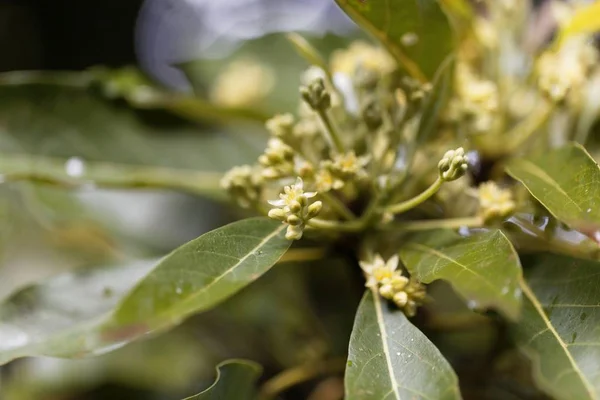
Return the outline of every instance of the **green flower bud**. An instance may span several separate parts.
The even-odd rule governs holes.
[[[447,151],[439,162],[438,165],[440,176],[443,180],[449,182],[457,179],[464,175],[468,168],[467,158],[466,158],[463,147],[460,147],[455,150],[451,150]]]

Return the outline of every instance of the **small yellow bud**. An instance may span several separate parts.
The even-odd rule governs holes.
[[[285,239],[290,240],[297,240],[301,239],[303,235],[303,231],[301,227],[289,225],[286,231]]]
[[[310,219],[316,217],[320,212],[322,208],[322,204],[323,205],[321,201],[317,201],[312,204],[308,206],[306,219]]]
[[[303,222],[301,218],[296,215],[293,214],[288,216],[286,222],[291,225],[294,226],[298,226],[302,224]]]
[[[271,209],[270,211],[269,209],[268,215],[270,218],[282,221],[285,221],[287,217],[285,211],[282,209]]]
[[[449,182],[457,179],[464,175],[468,168],[467,158],[466,158],[463,147],[460,147],[455,150],[451,150],[447,151],[439,162],[438,165],[440,176],[443,180]]]
[[[402,308],[406,306],[408,302],[408,295],[407,293],[403,291],[398,291],[400,292],[396,292],[393,296],[393,300],[396,305],[400,308]]]
[[[384,284],[379,288],[379,292],[381,296],[387,299],[391,299],[393,298],[395,293],[391,284]]]

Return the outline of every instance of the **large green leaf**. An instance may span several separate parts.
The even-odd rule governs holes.
[[[99,337],[98,327],[123,297],[152,267],[152,262],[141,262],[118,267],[93,269],[64,274],[39,284],[21,290],[0,304],[0,365],[15,358],[33,355],[41,355],[67,357],[75,357],[84,352],[99,352],[115,344],[105,342]]]
[[[521,293],[518,284],[522,274],[519,259],[510,242],[501,231],[496,230],[466,237],[462,237],[451,231],[431,231],[414,237],[401,248],[400,257],[412,275],[423,282],[429,283],[437,279],[444,279],[450,282],[460,295],[466,298],[470,307],[477,308],[496,307],[510,318],[515,319],[519,316],[521,303]]]
[[[115,163],[97,162],[93,161],[85,162],[77,157],[66,159],[22,155],[5,154],[0,157],[0,172],[5,182],[20,181],[28,181],[45,183],[67,188],[92,185],[97,187],[118,188],[148,188],[176,190],[211,197],[217,199],[226,199],[225,193],[220,187],[219,182],[222,174],[215,172],[204,172],[187,169],[162,167],[154,167]]]
[[[345,378],[346,400],[365,399],[425,399],[448,400],[461,398],[456,375],[447,361],[438,350],[406,317],[401,311],[393,309],[379,296],[367,290],[359,306],[350,342],[348,360]]]
[[[41,355],[71,357],[107,351],[154,331],[171,328],[191,314],[206,310],[218,304],[258,278],[272,266],[288,249],[290,242],[284,238],[284,224],[264,218],[253,218],[233,223],[203,235],[173,251],[159,262],[134,268],[115,268],[61,276],[18,293],[0,305],[0,365],[17,357]]]
[[[540,387],[559,400],[588,399],[600,399],[600,316],[600,263],[553,255],[543,255],[533,259],[527,274],[527,280],[522,282],[522,286],[525,299],[523,314],[519,324],[515,326],[514,331],[518,344],[531,359],[533,363],[536,380]]]
[[[405,69],[413,77],[423,81],[431,80],[438,68],[446,57],[451,53],[453,46],[453,35],[448,21],[436,0],[336,0],[339,6],[359,25],[379,40]],[[415,34],[417,38],[416,43],[407,43],[411,40],[403,40],[406,36]]]
[[[255,384],[262,372],[262,368],[255,362],[244,360],[229,360],[223,362],[217,366],[217,376],[215,382],[206,390],[194,396],[189,397],[184,400],[228,400],[232,399],[239,400],[250,400],[256,398],[256,393]]]
[[[290,246],[291,241],[285,239],[285,225],[267,218],[252,218],[233,223],[208,233],[180,247],[164,258],[127,296],[115,312],[117,327],[124,325],[136,325],[137,329],[151,331],[162,325],[170,325],[190,314],[209,309],[232,295],[258,278],[277,262]]]
[[[575,228],[584,228],[589,224],[596,226],[600,225],[600,167],[580,144],[570,144],[561,148],[531,158],[514,160],[507,166],[507,172],[513,177],[523,183],[532,195],[541,203],[557,218]]]

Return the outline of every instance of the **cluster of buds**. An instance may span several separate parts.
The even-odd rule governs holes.
[[[264,100],[273,88],[275,81],[275,75],[273,70],[267,66],[253,59],[239,59],[229,64],[217,78],[211,89],[211,100],[220,105],[228,107],[249,107]]]
[[[241,208],[249,208],[259,202],[263,187],[263,182],[260,174],[252,167],[248,165],[233,167],[231,170],[227,172],[221,181],[221,185],[239,205]]]
[[[292,185],[284,187],[284,192],[280,194],[278,200],[269,201],[270,204],[276,207],[269,211],[268,216],[288,224],[286,235],[287,240],[299,240],[303,235],[304,229],[308,221],[318,215],[322,208],[322,201],[317,201],[310,203],[309,199],[316,197],[317,192],[305,192],[303,182],[301,178],[297,178],[296,183]]]
[[[402,275],[402,272],[398,270],[399,261],[399,257],[395,255],[386,261],[377,253],[370,262],[360,261],[360,265],[367,277],[366,286],[374,290],[377,290],[381,296],[394,302],[398,307],[402,309],[407,316],[411,317],[415,315],[418,306],[422,304],[426,298],[426,291],[425,286],[413,279]]]
[[[466,124],[469,133],[476,134],[486,133],[492,129],[499,109],[499,98],[498,89],[496,85],[493,81],[482,79],[476,76],[474,72],[465,64],[459,64],[456,69],[456,85],[457,95],[452,101],[448,110],[450,119]]]
[[[321,163],[320,169],[315,178],[316,184],[320,191],[326,192],[333,189],[338,190],[343,188],[348,182],[355,182],[369,178],[364,166],[369,163],[370,157],[366,156],[362,156],[358,157],[354,151],[343,154],[337,154],[332,157],[332,160],[326,160]]]
[[[317,77],[308,84],[308,86],[301,86],[300,93],[302,98],[313,110],[318,111],[322,111],[328,109],[331,105],[331,97],[330,92],[326,90],[324,81],[321,77]]]
[[[493,222],[507,217],[515,211],[516,205],[513,199],[511,190],[500,188],[493,180],[480,185],[478,190],[479,196],[479,202],[480,206],[479,211],[480,216],[484,222]]]
[[[294,171],[295,163],[294,164],[295,153],[293,149],[278,138],[271,138],[264,153],[258,159],[260,165],[265,168],[262,171],[262,176],[266,179],[277,179],[291,175]]]
[[[343,49],[337,50],[333,53],[331,61],[331,69],[334,74],[343,74],[351,77],[357,75],[361,70],[380,75],[388,74],[394,71],[397,67],[395,62],[388,52],[379,47],[374,46],[363,41],[356,41],[350,45],[347,49]]]
[[[557,102],[563,101],[569,93],[580,90],[589,76],[591,71],[598,61],[598,52],[593,44],[589,43],[580,37],[574,37],[564,43],[558,51],[549,50],[540,56],[537,65],[538,84],[543,93],[547,95],[552,101]]]
[[[463,176],[466,172],[468,168],[468,162],[463,148],[461,147],[456,149],[447,151],[439,162],[438,167],[441,179],[446,182],[453,181]]]

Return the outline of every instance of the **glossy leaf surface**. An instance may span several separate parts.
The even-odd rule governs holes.
[[[236,222],[205,234],[173,251],[159,262],[145,263],[140,267],[120,267],[60,276],[17,293],[0,305],[0,365],[17,357],[47,355],[61,357],[76,357],[108,351],[151,332],[170,328],[192,314],[212,308],[261,276],[286,252],[291,243],[284,238],[285,225],[265,218],[254,218]]]
[[[510,175],[521,182],[537,200],[541,203],[557,218],[575,228],[585,228],[590,224],[596,227],[600,225],[600,168],[583,147],[577,144],[570,144],[559,149],[530,158],[513,160],[508,166],[507,171]]]
[[[452,31],[448,21],[436,0],[378,0],[374,1],[350,0],[335,0],[338,4],[357,24],[370,33],[381,42],[396,59],[400,65],[413,77],[422,81],[430,81],[443,61],[452,52]]]
[[[482,308],[493,307],[498,309],[510,318],[515,319],[519,316],[521,303],[521,293],[519,287],[519,280],[521,276],[521,266],[517,255],[510,242],[502,232],[497,230],[463,237],[451,231],[432,231],[416,236],[401,248],[400,257],[412,275],[426,284],[438,279],[444,279],[450,282],[458,293],[466,299],[471,308]]]
[[[522,282],[524,297],[524,308],[522,318],[514,330],[517,342],[524,352],[531,358],[537,383],[554,398],[562,400],[579,399],[600,399],[600,308],[600,263],[595,261],[585,261],[557,255],[543,255],[530,261],[526,281]]]
[[[346,400],[367,399],[431,399],[448,400],[461,398],[457,378],[450,365],[428,338],[411,323],[401,311],[393,308],[379,296],[367,290],[359,306],[350,342],[348,360],[345,377]]]

